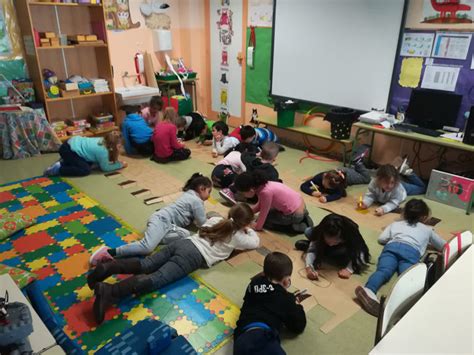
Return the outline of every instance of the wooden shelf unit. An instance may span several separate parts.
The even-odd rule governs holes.
[[[43,101],[49,122],[62,121],[69,119],[86,119],[92,114],[98,112],[109,112],[113,115],[116,123],[118,116],[116,100],[114,91],[113,74],[109,52],[104,10],[102,4],[38,2],[27,0],[14,0],[18,21],[25,47],[25,60],[39,100]],[[55,72],[59,80],[64,80],[73,75],[80,75],[87,78],[102,78],[108,81],[110,92],[70,97],[49,98],[46,93],[42,75],[42,70],[46,68]],[[94,34],[105,43],[78,44],[50,47],[36,47],[34,43],[34,30],[41,32],[53,32],[59,35]],[[84,135],[92,135],[90,131]]]

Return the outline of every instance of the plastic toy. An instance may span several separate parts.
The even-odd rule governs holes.
[[[49,69],[45,68],[42,72],[43,76],[44,84],[47,96],[50,98],[57,98],[60,96],[60,92],[58,84],[58,79],[55,72]]]

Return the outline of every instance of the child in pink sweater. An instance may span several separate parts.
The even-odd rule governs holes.
[[[175,109],[171,107],[167,107],[163,117],[163,121],[159,122],[155,128],[152,139],[154,146],[154,154],[151,159],[159,163],[166,163],[173,161],[185,160],[191,155],[191,151],[185,147],[185,145],[177,141],[177,128],[175,124],[177,116]]]
[[[299,193],[279,182],[269,181],[258,171],[250,173],[245,172],[237,176],[234,183],[236,190],[248,198],[258,197],[258,203],[252,208],[254,212],[260,212],[254,230],[270,229],[289,233],[303,233],[306,228],[313,226],[313,222],[310,217],[302,197]]]

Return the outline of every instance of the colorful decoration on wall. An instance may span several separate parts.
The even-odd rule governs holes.
[[[273,0],[249,0],[248,7],[248,26],[261,27],[272,27],[273,11]]]
[[[169,30],[171,27],[171,18],[166,14],[167,10],[170,6],[166,3],[162,1],[158,0],[144,0],[140,7],[140,11],[145,18],[145,23],[148,28],[153,29],[164,29]]]
[[[474,0],[425,0],[423,4],[423,19],[420,23],[441,24],[468,24],[473,23],[474,13]]]
[[[426,195],[426,198],[455,207],[466,209],[471,202],[472,196],[474,192],[474,180],[460,176],[437,170],[432,171]]]
[[[129,0],[104,0],[104,6],[106,17],[106,23],[107,29],[112,30],[125,30],[132,29],[140,27],[140,22],[133,23],[131,19]]]

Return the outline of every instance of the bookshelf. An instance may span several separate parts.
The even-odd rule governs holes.
[[[72,3],[41,2],[29,0],[15,0],[18,22],[22,35],[25,52],[25,60],[36,91],[37,98],[44,103],[46,114],[51,123],[68,119],[87,119],[91,114],[99,112],[108,112],[113,114],[115,123],[118,117],[113,80],[113,70],[111,64],[106,30],[104,9],[102,4]],[[55,72],[59,80],[64,80],[73,75],[80,75],[87,78],[101,78],[107,80],[110,91],[66,97],[51,98],[47,96],[41,71],[45,68],[49,69]],[[51,32],[68,35],[95,34],[101,42],[73,44],[45,47],[36,46],[34,40],[35,30],[39,32]],[[107,133],[110,129],[85,132],[84,136],[98,135]]]

